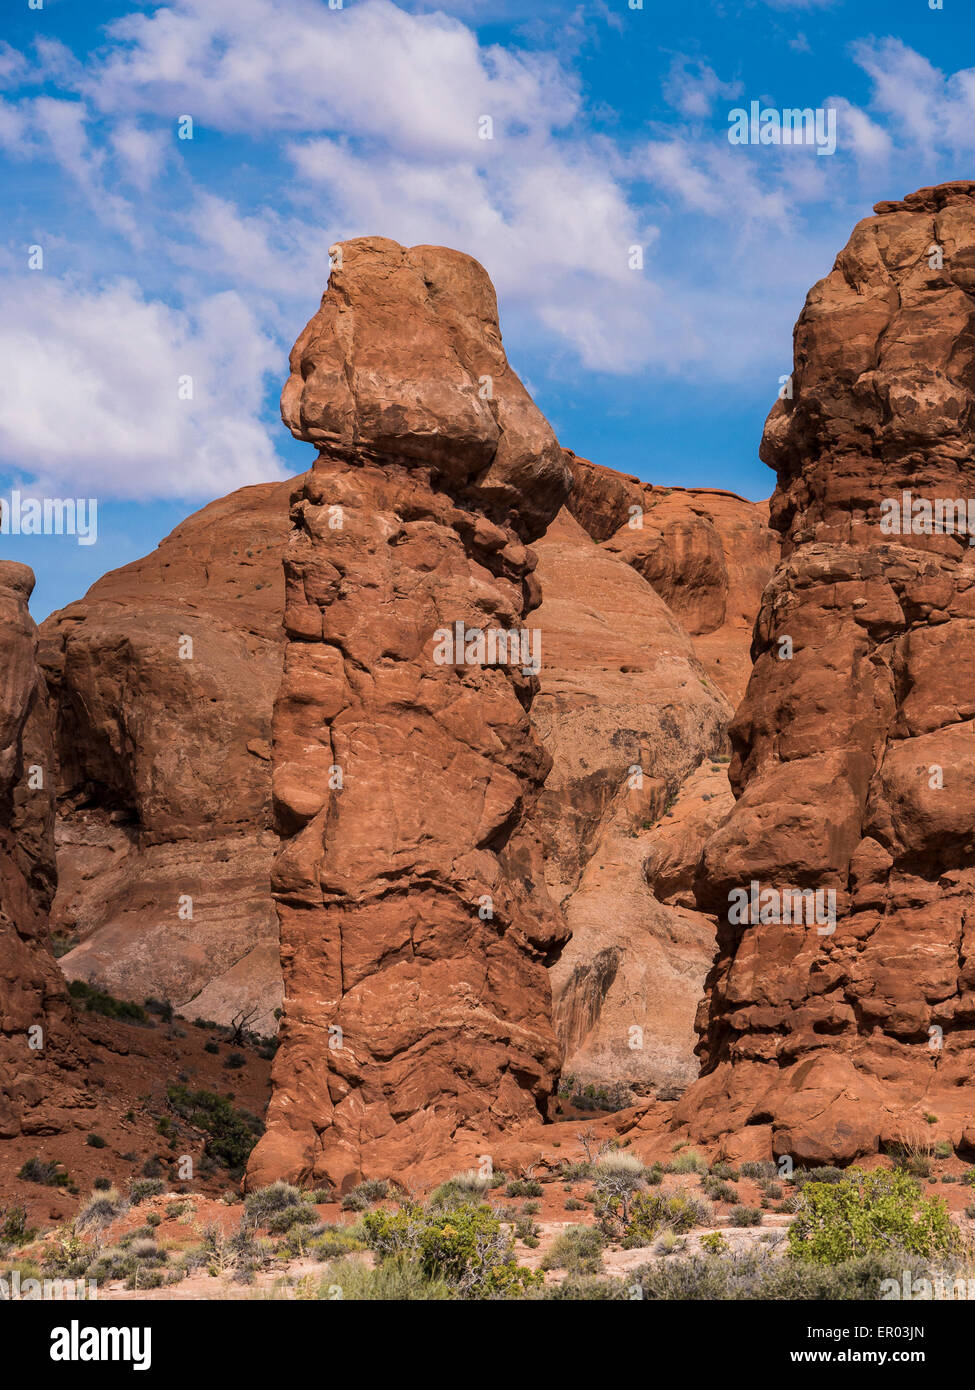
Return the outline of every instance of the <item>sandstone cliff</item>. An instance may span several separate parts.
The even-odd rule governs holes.
[[[277,843],[270,814],[270,718],[283,660],[281,559],[288,527],[290,482],[245,488],[191,516],[151,554],[100,579],[85,597],[44,622],[42,650],[55,712],[59,770],[57,838],[60,881],[51,923],[73,946],[61,962],[65,972],[126,999],[165,998],[184,1015],[227,1023],[242,1014],[256,1033],[274,1034],[282,996],[277,925],[269,890],[270,866]]]
[[[898,532],[885,520],[907,492],[929,503],[975,496],[972,454],[975,365],[975,183],[922,190],[860,222],[829,275],[811,290],[795,331],[794,398],[776,403],[766,426],[761,456],[778,472],[771,521],[784,538],[783,558],[761,604],[749,688],[732,726],[735,809],[707,844],[698,880],[698,903],[720,915],[720,954],[702,1014],[704,1078],[686,1095],[678,1116],[701,1140],[725,1138],[730,1152],[789,1154],[799,1162],[847,1161],[922,1132],[967,1149],[975,1144],[968,1097],[975,1064],[975,984],[971,904],[975,881],[975,688],[968,676],[975,638],[975,557],[967,532],[923,529]],[[792,889],[821,890],[819,921],[798,924],[772,920]],[[729,921],[729,895],[754,883],[767,897],[757,923]]]
[[[0,1138],[55,1133],[63,1127],[65,1110],[84,1106],[86,1100],[76,1084],[85,1054],[75,1035],[66,987],[50,949],[47,916],[55,884],[51,740],[48,727],[44,682],[37,663],[37,632],[27,608],[35,577],[26,565],[0,560],[0,883]]]

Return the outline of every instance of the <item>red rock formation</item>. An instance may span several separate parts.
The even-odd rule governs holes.
[[[778,558],[779,546],[775,533],[769,529],[768,504],[752,503],[734,493],[713,489],[687,489],[656,486],[570,456],[574,486],[568,505],[579,522],[604,549],[630,564],[656,591],[692,638],[696,652],[712,680],[733,703],[741,699],[750,670],[749,650],[754,622],[763,590]]]
[[[714,951],[714,926],[703,914],[659,903],[643,866],[685,781],[706,756],[721,753],[732,708],[708,680],[688,636],[657,592],[631,567],[593,539],[565,509],[535,546],[543,600],[535,619],[542,630],[544,659],[531,721],[554,762],[533,817],[545,848],[546,874],[552,894],[562,906],[572,937],[549,972],[565,1077],[624,1095],[686,1085],[698,1074],[693,1054],[695,1013]],[[703,840],[695,843],[695,864]]]
[[[735,809],[707,844],[698,889],[700,905],[721,913],[720,954],[705,1008],[702,1058],[707,1073],[683,1100],[678,1115],[698,1139],[727,1138],[729,1152],[776,1152],[804,1162],[847,1161],[918,1132],[975,1147],[969,1088],[975,1074],[975,946],[970,905],[975,885],[975,556],[968,533],[896,534],[881,524],[885,500],[975,498],[975,182],[923,190],[859,223],[830,274],[811,291],[795,331],[794,398],[775,404],[766,427],[761,456],[778,472],[771,519],[785,539],[784,557],[764,597],[757,627],[754,671],[732,729]],[[835,925],[729,922],[729,894],[755,881],[760,890],[818,889],[835,895]]]
[[[102,577],[82,600],[51,616],[42,627],[42,651],[55,704],[60,771],[58,834],[59,887],[51,925],[75,944],[60,962],[69,978],[82,978],[122,998],[165,997],[185,1016],[228,1022],[243,1011],[254,1031],[273,1034],[282,997],[277,924],[270,896],[270,871],[277,840],[270,822],[270,719],[283,661],[281,558],[288,533],[289,482],[247,487],[204,508],[178,527],[152,554]]]
[[[266,1131],[247,1172],[252,1185],[280,1175],[326,1177],[338,1184],[421,1160],[471,1134],[496,1134],[546,1114],[559,1067],[544,959],[565,939],[565,926],[546,896],[540,862],[524,822],[549,766],[527,717],[538,679],[519,664],[447,663],[443,629],[524,631],[538,598],[534,555],[524,547],[555,514],[570,484],[557,442],[504,359],[491,283],[474,260],[447,250],[365,239],[345,243],[319,310],[297,341],[281,405],[287,425],[322,451],[293,503],[294,531],[286,559],[288,648],[274,719],[274,798],[283,841],[272,880],[280,917],[286,1003]]]
[[[84,1055],[73,1032],[71,1007],[63,979],[50,950],[47,917],[55,880],[53,835],[52,762],[43,680],[37,664],[37,631],[27,609],[35,578],[27,566],[0,560],[0,890],[0,1138],[59,1132],[65,1122],[65,1109],[86,1104],[73,1075],[83,1063]]]

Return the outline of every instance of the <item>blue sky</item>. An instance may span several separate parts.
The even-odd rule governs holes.
[[[342,0],[173,0],[165,6],[133,0],[7,0],[0,38],[0,493],[98,498],[99,543],[81,548],[72,537],[0,537],[0,554],[34,566],[36,618],[82,594],[98,575],[151,549],[186,513],[237,486],[304,470],[314,457],[279,424],[277,403],[291,343],[315,309],[328,275],[328,245],[357,234],[452,245],[479,257],[496,283],[507,352],[567,448],[658,483],[724,487],[761,498],[774,480],[756,456],[764,418],[791,363],[791,332],[805,295],[875,202],[975,171],[975,31],[968,0],[832,0],[643,0],[516,4],[511,0]],[[728,112],[755,99],[770,107],[834,107],[838,148],[730,145]],[[43,269],[28,269],[28,247],[43,248]],[[193,140],[177,138],[182,115],[193,117]],[[494,139],[477,138],[481,116],[492,116]],[[193,400],[179,400],[178,381],[192,376]],[[630,269],[630,247],[643,247],[643,269]]]

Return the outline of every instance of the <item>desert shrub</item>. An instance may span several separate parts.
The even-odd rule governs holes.
[[[689,1173],[704,1174],[709,1170],[707,1164],[702,1156],[692,1149],[680,1153],[674,1158],[669,1166],[669,1171],[675,1174],[685,1174]]]
[[[685,1233],[697,1225],[707,1224],[712,1218],[713,1212],[710,1203],[689,1194],[677,1193],[668,1196],[656,1193],[640,1193],[634,1197],[623,1235],[623,1248],[633,1248],[651,1244],[655,1236],[666,1226],[677,1234]]]
[[[299,1189],[285,1182],[279,1180],[272,1184],[248,1194],[245,1200],[245,1218],[252,1226],[264,1226],[275,1215],[297,1207],[302,1203],[302,1194]]]
[[[714,1201],[720,1201],[731,1204],[736,1204],[740,1202],[740,1197],[736,1189],[726,1182],[707,1175],[702,1181],[702,1187],[707,1197]]]
[[[273,1234],[281,1234],[289,1231],[297,1225],[313,1226],[318,1224],[317,1214],[310,1204],[300,1201],[298,1204],[277,1212],[270,1216],[266,1223],[268,1231]]]
[[[546,1270],[563,1269],[572,1274],[597,1274],[602,1266],[602,1253],[606,1240],[599,1230],[590,1226],[571,1226],[560,1234],[542,1260],[541,1267]]]
[[[780,1259],[766,1247],[739,1254],[696,1255],[642,1266],[628,1277],[627,1284],[639,1284],[645,1300],[831,1301],[836,1300],[874,1301],[880,1297],[882,1280],[901,1278],[903,1254],[895,1252],[874,1255],[832,1267]]]
[[[401,1258],[418,1263],[426,1279],[444,1281],[465,1298],[491,1298],[516,1296],[543,1278],[517,1265],[513,1250],[513,1239],[487,1205],[471,1203],[448,1210],[425,1210],[417,1205],[406,1204],[394,1213],[382,1210],[367,1212],[362,1219],[364,1238],[379,1259]]]
[[[232,1172],[242,1172],[250,1153],[263,1131],[263,1122],[245,1111],[238,1111],[227,1098],[206,1090],[191,1091],[184,1085],[178,1084],[168,1087],[167,1094],[170,1106],[178,1115],[206,1133],[205,1152],[210,1158],[226,1167]]]
[[[535,1178],[520,1178],[509,1181],[505,1188],[505,1195],[512,1197],[537,1197],[543,1194],[542,1184]]]
[[[729,1222],[731,1226],[744,1228],[756,1226],[762,1224],[762,1214],[761,1209],[738,1206],[730,1213]]]
[[[733,1166],[725,1161],[716,1161],[711,1167],[711,1172],[712,1176],[720,1180],[727,1181],[738,1181],[740,1174]]]
[[[838,1183],[843,1181],[845,1176],[844,1170],[834,1166],[822,1166],[809,1169],[796,1169],[792,1176],[792,1183],[795,1188],[801,1188],[806,1184],[811,1182],[820,1183]]]
[[[596,1180],[611,1175],[624,1175],[638,1182],[642,1182],[645,1171],[645,1165],[637,1155],[622,1149],[607,1149],[598,1155],[593,1165],[593,1175]]]
[[[87,1145],[91,1147],[100,1149],[106,1147],[107,1141],[101,1135],[94,1131],[92,1131],[87,1134],[86,1141]]]
[[[294,1232],[290,1238],[303,1237],[302,1243],[305,1253],[323,1262],[367,1248],[358,1226],[349,1225],[327,1224],[316,1230],[309,1232],[307,1238],[304,1232]]]
[[[36,1228],[28,1226],[28,1216],[26,1208],[21,1204],[16,1204],[5,1208],[0,1208],[0,1241],[20,1246],[30,1243],[36,1234]]]
[[[430,1196],[430,1205],[434,1207],[446,1207],[464,1203],[481,1197],[492,1188],[492,1178],[483,1176],[475,1168],[456,1174],[433,1190]]]
[[[388,1181],[384,1179],[366,1179],[344,1196],[341,1204],[342,1210],[353,1211],[364,1211],[372,1204],[389,1196],[390,1188]]]
[[[44,1160],[36,1157],[27,1160],[20,1168],[17,1175],[19,1179],[45,1186],[63,1186],[69,1183],[69,1176],[61,1164],[53,1160]]]
[[[159,1178],[141,1178],[131,1181],[129,1188],[129,1199],[133,1205],[138,1205],[150,1198],[163,1194],[166,1190],[166,1184]]]
[[[952,1255],[961,1248],[961,1239],[942,1197],[924,1198],[920,1184],[903,1169],[864,1171],[853,1168],[841,1182],[805,1183],[788,1236],[789,1255],[796,1260],[827,1265],[886,1251],[895,1246],[921,1259]]]
[[[70,996],[77,1006],[85,1011],[128,1022],[149,1023],[149,1017],[143,1007],[131,1001],[120,1000],[103,991],[99,990],[80,980],[70,981],[68,988]]]
[[[701,1248],[708,1254],[717,1255],[726,1253],[728,1249],[728,1242],[722,1233],[718,1231],[712,1231],[701,1237],[700,1242]]]
[[[241,1053],[233,1050],[226,1058],[223,1065],[227,1069],[235,1070],[243,1068],[246,1064],[246,1057]]]
[[[94,1194],[81,1207],[76,1218],[75,1225],[77,1230],[82,1231],[89,1229],[99,1230],[107,1226],[128,1209],[129,1203],[115,1188]]]
[[[322,1277],[317,1294],[318,1299],[333,1300],[338,1294],[344,1301],[369,1300],[391,1302],[414,1301],[446,1301],[456,1297],[456,1293],[445,1279],[428,1275],[418,1262],[401,1257],[393,1257],[371,1270],[358,1259],[346,1259],[329,1267]]]
[[[745,1161],[740,1166],[740,1176],[757,1181],[766,1181],[774,1179],[779,1176],[778,1168],[774,1162],[767,1160],[761,1161]]]
[[[537,1248],[540,1242],[540,1229],[531,1216],[522,1214],[516,1217],[513,1223],[513,1229],[516,1238],[532,1249]]]
[[[587,1205],[586,1203],[574,1197],[570,1196],[566,1200],[564,1204],[564,1210],[571,1211],[585,1210]]]

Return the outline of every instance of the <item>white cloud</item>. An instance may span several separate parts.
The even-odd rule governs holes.
[[[133,122],[125,121],[111,129],[109,138],[115,157],[126,180],[142,192],[146,192],[159,176],[165,164],[171,147],[170,142],[162,132],[143,129]]]
[[[669,103],[686,116],[693,119],[703,119],[709,116],[718,97],[733,100],[741,94],[743,87],[740,81],[722,82],[712,68],[705,63],[679,55],[673,59],[670,71],[663,85],[664,94]]]
[[[282,471],[260,417],[266,372],[281,370],[282,354],[260,331],[244,302],[233,292],[205,299],[193,315],[182,314],[157,301],[146,300],[135,285],[123,281],[95,290],[81,290],[37,272],[7,277],[0,287],[5,312],[0,319],[0,356],[6,365],[0,377],[0,454],[12,470],[61,495],[74,495],[81,476],[87,491],[121,497],[214,496],[248,483],[281,476]],[[179,378],[193,377],[194,400],[178,399]]]
[[[578,88],[550,56],[478,44],[477,36],[460,21],[442,14],[409,14],[386,0],[366,0],[341,10],[331,10],[320,0],[292,0],[284,7],[269,0],[178,0],[150,15],[130,15],[107,27],[116,44],[82,82],[81,89],[103,111],[191,114],[196,121],[216,129],[259,136],[272,130],[327,131],[378,139],[403,153],[450,157],[478,149],[478,117],[491,114],[498,134],[519,128],[525,118],[548,129],[564,126],[579,112]]]
[[[830,97],[825,103],[826,108],[833,107],[836,111],[838,141],[844,152],[850,153],[863,164],[880,163],[888,160],[893,150],[893,143],[889,134],[882,126],[872,120],[865,112],[842,97]]]
[[[871,77],[873,85],[870,105],[888,121],[904,142],[929,155],[950,150],[956,153],[968,153],[975,149],[975,68],[962,69],[947,77],[926,58],[896,38],[858,42],[852,46],[854,59]]]

